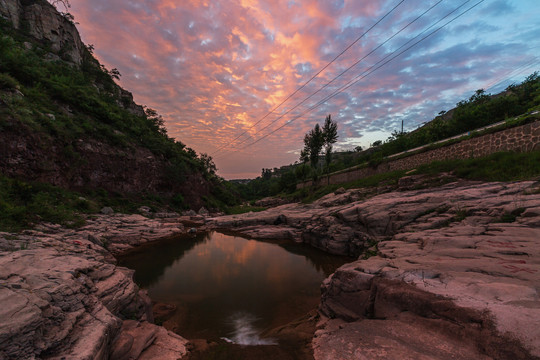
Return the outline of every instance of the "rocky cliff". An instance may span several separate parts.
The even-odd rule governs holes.
[[[139,146],[132,148],[119,147],[91,138],[81,138],[67,142],[50,137],[41,136],[19,123],[6,119],[12,126],[5,128],[0,134],[0,170],[4,175],[28,181],[46,182],[60,187],[81,191],[96,189],[103,189],[109,192],[129,195],[148,194],[156,193],[170,197],[178,193],[183,194],[188,204],[197,209],[204,205],[200,197],[210,194],[210,185],[200,171],[186,171],[181,183],[167,176],[173,166],[162,156],[156,155],[146,148]]]
[[[540,358],[540,315],[538,287],[540,278],[540,182],[486,183],[457,181],[437,187],[410,190],[434,181],[420,177],[410,177],[401,179],[402,191],[389,191],[379,187],[383,194],[369,194],[364,190],[339,191],[310,204],[292,204],[275,207],[264,212],[215,218],[211,223],[213,227],[234,229],[248,235],[263,238],[287,238],[308,243],[329,252],[361,257],[339,269],[323,283],[320,310],[323,317],[312,343],[315,359],[534,359]]]
[[[0,0],[0,16],[12,23],[14,28],[19,30],[22,28],[26,29],[31,36],[43,44],[50,45],[52,54],[62,54],[64,58],[78,65],[82,63],[85,47],[73,22],[61,14],[50,4],[46,1],[20,0]]]
[[[61,14],[45,0],[0,0],[0,137],[0,171],[3,175],[27,181],[39,181],[79,191],[103,189],[123,196],[158,195],[169,199],[180,194],[184,205],[198,210],[204,204],[203,197],[210,198],[219,184],[199,160],[196,153],[181,143],[167,136],[161,119],[155,114],[147,115],[143,107],[134,103],[132,94],[117,85],[109,72],[92,56],[91,51],[82,42],[74,24],[68,16]]]

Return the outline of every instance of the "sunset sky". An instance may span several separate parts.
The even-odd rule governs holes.
[[[496,92],[540,69],[540,5],[537,0],[379,0],[176,0],[72,0],[72,12],[84,42],[95,46],[95,55],[108,69],[117,68],[122,75],[120,84],[133,93],[136,102],[155,109],[164,117],[169,134],[199,152],[207,153],[214,158],[219,174],[227,179],[257,177],[263,168],[279,167],[297,161],[304,134],[329,113],[339,125],[338,150],[349,150],[358,145],[365,147],[376,140],[384,140],[404,122],[406,131],[412,130],[481,88]],[[282,104],[288,97],[337,57],[335,61],[304,87]],[[336,92],[355,79],[359,81],[341,92]],[[360,37],[360,39],[338,58],[338,55]],[[356,65],[332,82],[334,78],[356,63]],[[479,2],[481,3],[460,17],[455,18]]]

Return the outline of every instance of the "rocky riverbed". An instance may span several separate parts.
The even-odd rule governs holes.
[[[233,230],[258,238],[284,238],[308,243],[330,253],[354,256],[357,260],[341,267],[323,283],[318,323],[310,344],[314,359],[510,359],[532,359],[540,357],[540,302],[538,296],[540,281],[540,182],[489,183],[455,182],[424,189],[420,178],[401,179],[401,189],[376,194],[363,190],[340,190],[311,204],[286,204],[258,213],[208,218],[204,227]],[[84,227],[74,230],[44,223],[36,229],[18,234],[0,233],[0,359],[176,359],[188,357],[190,345],[186,339],[154,324],[150,298],[132,281],[133,271],[117,266],[114,256],[141,244],[187,232],[184,226],[201,225],[206,222],[202,216],[153,219],[139,215],[111,215],[90,217]],[[294,331],[295,325],[277,330],[284,333]]]
[[[433,188],[413,189],[420,179],[406,178],[401,181],[402,191],[393,191],[369,197],[361,190],[339,191],[310,204],[289,204],[273,208],[264,212],[222,217],[211,220],[210,225],[219,228],[233,228],[250,236],[261,238],[283,237],[305,242],[332,253],[362,257],[357,261],[343,266],[323,283],[320,311],[322,317],[312,343],[315,359],[449,359],[531,359],[540,357],[540,305],[538,293],[540,285],[540,184],[536,182],[490,183],[454,182]]]
[[[187,353],[187,340],[153,323],[151,299],[133,282],[133,270],[115,266],[116,259],[112,256],[139,244],[176,235],[185,231],[178,220],[156,220],[137,215],[101,215],[88,220],[87,225],[77,230],[71,230],[50,224],[41,224],[37,229],[17,234],[0,233],[0,359],[160,359],[178,359]]]

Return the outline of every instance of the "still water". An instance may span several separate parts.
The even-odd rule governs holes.
[[[180,237],[166,241],[146,245],[119,259],[119,264],[136,270],[135,281],[143,288],[147,289],[151,298],[155,301],[174,304],[179,308],[167,325],[186,338],[227,339],[239,344],[269,344],[275,340],[261,338],[261,332],[287,323],[317,307],[320,299],[320,283],[348,259],[329,255],[305,245],[282,241],[263,242],[215,232],[210,232],[192,237]]]

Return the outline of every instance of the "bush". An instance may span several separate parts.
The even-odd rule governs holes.
[[[18,84],[17,80],[13,78],[13,77],[6,73],[0,73],[0,88],[1,90],[5,90],[16,89],[18,85]]]

